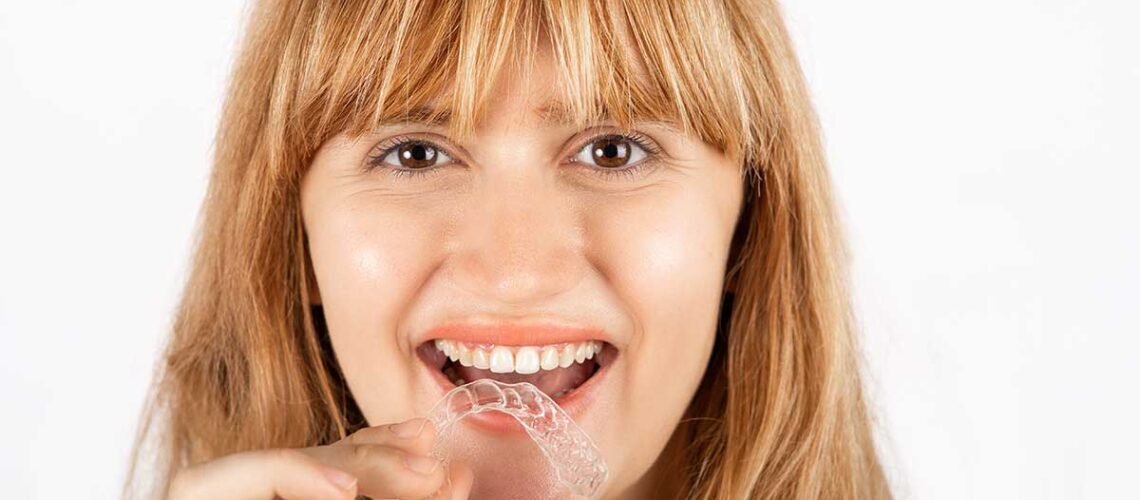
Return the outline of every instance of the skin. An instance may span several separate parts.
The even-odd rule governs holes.
[[[202,499],[274,499],[354,499],[359,494],[377,498],[409,498],[458,499],[467,498],[473,479],[470,469],[459,463],[446,470],[437,462],[426,457],[435,438],[434,430],[428,420],[412,419],[408,421],[363,429],[331,445],[296,449],[259,450],[233,454],[181,470],[172,480],[167,498],[173,500]]]
[[[425,331],[446,321],[485,320],[503,322],[535,319],[603,328],[619,354],[579,424],[599,446],[610,468],[604,498],[658,498],[673,487],[663,453],[707,366],[713,343],[726,262],[744,196],[738,158],[729,158],[710,145],[660,123],[637,123],[633,129],[654,141],[661,151],[633,177],[602,177],[597,163],[570,161],[599,136],[618,131],[604,123],[585,128],[546,119],[541,110],[560,99],[548,51],[539,50],[530,81],[507,69],[496,81],[484,116],[479,117],[474,135],[463,142],[450,138],[443,127],[424,123],[391,123],[361,137],[335,136],[321,146],[301,183],[301,203],[316,281],[312,297],[323,305],[334,351],[353,396],[372,427],[373,437],[390,435],[376,430],[426,413],[441,393],[415,352]],[[452,160],[437,157],[436,171],[420,177],[396,177],[385,170],[407,168],[380,147],[397,135],[430,142]],[[308,451],[298,457],[259,461],[267,477],[290,477],[283,467],[345,469],[336,451]],[[181,483],[193,486],[252,478],[214,462],[215,475],[202,474]],[[378,469],[396,471],[373,482],[416,482],[409,469],[384,464]],[[460,469],[452,482],[455,498],[465,498],[470,487],[470,471]],[[362,168],[370,157],[395,159],[367,171]],[[442,473],[425,488],[446,483]],[[412,449],[425,452],[432,436]]]

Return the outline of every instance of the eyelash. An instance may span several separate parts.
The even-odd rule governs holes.
[[[588,167],[593,173],[608,180],[623,177],[632,180],[654,165],[662,151],[649,137],[637,132],[623,133],[617,132],[597,134],[586,140],[574,152],[575,156],[584,147],[602,139],[624,139],[641,148],[646,153],[645,158],[633,165],[615,169]],[[399,178],[417,178],[437,174],[441,167],[437,166],[421,169],[412,169],[396,168],[384,163],[384,159],[395,150],[406,145],[416,144],[427,145],[451,156],[447,151],[431,141],[407,136],[398,136],[387,140],[376,147],[381,150],[378,154],[369,156],[366,165],[366,172],[382,168],[389,175]],[[581,163],[572,159],[570,163]]]

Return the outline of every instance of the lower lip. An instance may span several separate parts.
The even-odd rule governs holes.
[[[611,355],[606,365],[602,366],[587,380],[572,392],[554,400],[572,420],[578,422],[588,409],[596,398],[603,378],[607,375],[610,368],[617,359]],[[467,416],[463,420],[468,422],[477,429],[496,434],[506,434],[525,433],[524,429],[514,417],[499,411],[485,411]],[[432,368],[421,361],[423,367],[429,371],[432,379],[436,381],[445,394],[456,387],[441,370]],[[609,345],[605,349],[613,349]]]

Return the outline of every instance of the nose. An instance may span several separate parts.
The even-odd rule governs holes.
[[[462,207],[449,256],[454,283],[467,292],[483,299],[515,304],[536,302],[570,289],[582,279],[585,267],[582,252],[582,231],[570,199],[539,176],[521,176],[508,179],[485,180],[468,198],[470,205]]]

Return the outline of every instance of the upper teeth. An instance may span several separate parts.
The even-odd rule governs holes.
[[[602,342],[594,340],[582,342],[540,346],[470,346],[462,342],[443,339],[435,339],[435,346],[453,361],[459,362],[463,366],[489,370],[495,373],[507,373],[532,374],[542,370],[550,370],[567,367],[576,362],[581,363],[602,351]]]

